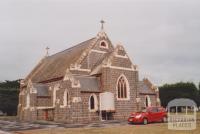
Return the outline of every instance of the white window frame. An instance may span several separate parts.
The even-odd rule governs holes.
[[[117,100],[130,100],[130,86],[128,81],[125,75],[123,74],[122,74],[118,77],[116,85],[116,96]],[[126,85],[126,96],[128,97],[124,98],[118,98],[118,84],[119,80],[122,76],[123,77],[125,81]]]

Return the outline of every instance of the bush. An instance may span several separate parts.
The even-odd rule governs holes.
[[[16,115],[17,113],[18,98],[19,92],[19,81],[17,80],[15,81],[11,81],[1,82],[0,85],[0,112],[1,110],[4,114],[5,113],[10,116],[11,115]]]

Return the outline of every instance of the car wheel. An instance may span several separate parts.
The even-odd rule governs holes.
[[[165,115],[162,120],[163,123],[166,123],[167,121],[167,117]]]
[[[143,120],[143,124],[145,125],[148,124],[148,121],[145,117]]]

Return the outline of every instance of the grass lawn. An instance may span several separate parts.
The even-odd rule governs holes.
[[[16,121],[17,120],[17,116],[0,116],[0,120],[12,121]]]

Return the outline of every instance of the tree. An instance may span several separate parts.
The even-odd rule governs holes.
[[[199,96],[200,94],[200,81],[198,86],[199,90],[198,88],[199,91]]]
[[[0,85],[0,110],[3,112],[8,114],[6,115],[16,115],[17,111],[18,100],[19,88],[19,81],[17,80],[13,81],[9,81],[1,82]]]
[[[200,104],[199,99],[198,93],[198,89],[195,85],[194,83],[190,82],[177,82],[179,83],[171,84],[166,84],[160,87],[159,86],[159,91],[161,92],[159,92],[161,103],[161,105],[165,107],[167,106],[168,102],[176,98],[188,98],[194,100],[198,105]]]

